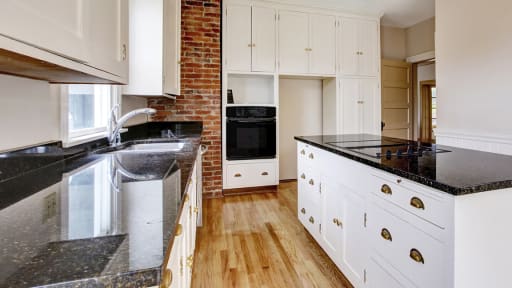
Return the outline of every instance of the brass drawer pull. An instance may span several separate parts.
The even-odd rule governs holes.
[[[392,238],[391,234],[388,229],[384,228],[381,231],[381,237],[385,240],[392,242]]]
[[[303,172],[300,177],[302,179],[306,179],[306,176]]]
[[[381,187],[381,192],[385,194],[392,195],[392,191],[391,187],[386,184],[383,184]]]
[[[189,196],[187,193],[184,197],[184,201],[183,199],[184,203],[187,203],[189,200]]]
[[[309,218],[309,222],[313,224],[314,224],[314,218],[312,216]]]
[[[314,159],[314,157],[313,153],[310,153],[309,155],[309,159]]]
[[[165,270],[162,276],[162,281],[163,287],[167,288],[171,286],[172,280],[172,271],[169,269],[165,269]]]
[[[314,180],[312,179],[310,179],[309,182],[310,185],[314,186]]]
[[[189,256],[188,256],[186,260],[186,264],[188,268],[192,269],[193,265],[193,254]]]
[[[422,255],[417,249],[414,248],[410,250],[410,258],[414,260],[416,262],[424,264],[424,259]]]
[[[410,201],[410,205],[418,209],[422,209],[425,210],[425,207],[423,202],[420,198],[414,197],[412,197]]]
[[[333,219],[333,223],[337,225],[338,227],[342,226],[342,223],[339,219],[335,218]]]
[[[193,209],[195,214],[198,214],[199,210],[199,208],[198,207],[194,207],[194,209]]]
[[[304,149],[302,149],[300,153],[301,155],[305,155],[306,154]]]
[[[267,172],[262,172],[261,175],[263,176],[267,176],[270,174]]]
[[[303,214],[306,214],[306,210],[307,209],[303,208],[299,211]]]
[[[182,234],[183,228],[181,224],[177,224],[176,231],[175,237],[176,236],[180,236]]]
[[[243,176],[239,173],[237,173],[233,176],[236,177],[238,177],[236,178]]]

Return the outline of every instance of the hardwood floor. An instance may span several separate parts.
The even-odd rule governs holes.
[[[194,263],[192,287],[335,287],[352,287],[347,280],[304,228],[297,219],[297,182],[288,182],[279,184],[278,193],[269,193],[234,196],[204,200],[203,227],[199,228]]]

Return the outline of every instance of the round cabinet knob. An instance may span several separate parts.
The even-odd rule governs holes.
[[[309,159],[314,159],[314,157],[313,153],[310,153],[309,155]]]
[[[423,201],[420,198],[416,197],[412,197],[410,201],[410,205],[414,207],[415,208],[424,210],[425,208]]]
[[[392,242],[392,238],[391,234],[388,229],[384,228],[382,228],[381,233],[381,237],[385,240]]]
[[[305,155],[305,151],[303,148],[300,153],[301,155]]]
[[[337,225],[338,227],[342,226],[342,223],[339,219],[335,218],[333,219],[333,223]]]
[[[197,214],[198,214],[199,210],[199,208],[198,207],[194,207],[194,213]]]
[[[386,184],[383,184],[381,187],[381,192],[385,194],[392,195],[392,191],[391,187]]]
[[[315,180],[311,179],[310,178],[309,183],[311,186],[314,186],[314,181]]]
[[[314,224],[314,218],[312,216],[309,218],[309,222],[313,224]]]
[[[306,214],[306,210],[307,209],[303,208],[299,211],[303,214]]]
[[[263,176],[267,176],[270,174],[267,172],[262,172],[261,175]]]
[[[166,288],[170,287],[172,282],[172,271],[169,269],[165,269],[165,270],[162,276],[162,286]]]
[[[418,250],[414,248],[410,250],[410,258],[416,262],[424,264],[424,259],[422,255],[419,250]]]
[[[177,224],[176,231],[175,237],[176,236],[180,236],[182,233],[183,229],[181,224]]]
[[[242,176],[242,174],[241,173],[237,173],[233,176],[238,178]]]
[[[303,172],[300,177],[302,178],[300,179],[306,179],[306,176]]]

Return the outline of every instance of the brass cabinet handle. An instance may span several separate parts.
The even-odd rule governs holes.
[[[309,155],[309,159],[314,159],[314,157],[313,153],[310,153]]]
[[[165,269],[165,270],[162,276],[162,286],[163,288],[167,288],[171,286],[172,280],[172,271],[169,269]]]
[[[256,47],[256,44],[254,43],[253,42],[252,47]]]
[[[263,176],[267,176],[270,174],[267,172],[262,172],[261,175]]]
[[[300,155],[305,155],[305,151],[303,148],[300,153],[302,154]]]
[[[314,180],[312,179],[310,179],[309,182],[310,185],[314,186]]]
[[[381,187],[381,192],[385,194],[392,195],[392,189],[387,184],[383,184]]]
[[[356,104],[364,104],[364,101],[360,100],[356,102],[358,103]]]
[[[306,214],[306,210],[307,209],[303,208],[299,211],[303,214]]]
[[[188,268],[192,269],[193,265],[193,254],[189,256],[188,256],[186,260],[186,264]]]
[[[400,179],[398,179],[395,181],[399,184],[403,181]]]
[[[194,209],[193,209],[195,214],[198,214],[199,210],[199,208],[198,207],[194,207]]]
[[[360,53],[360,55],[363,55],[364,54],[361,50]]]
[[[424,259],[422,255],[417,249],[414,248],[410,250],[410,255],[409,255],[411,259],[412,259],[416,262],[424,264]]]
[[[388,229],[384,228],[382,228],[381,233],[381,237],[385,240],[392,242],[392,238],[391,234]]]
[[[189,201],[189,196],[187,193],[184,197],[184,201],[183,199],[184,203],[185,203]]]
[[[314,224],[314,218],[312,216],[309,218],[309,222],[313,224]]]
[[[249,42],[248,47],[252,47],[252,44],[250,43]]]
[[[338,227],[342,226],[342,222],[338,219],[337,218],[333,218],[333,223],[337,225]]]
[[[410,201],[410,205],[418,209],[423,209],[424,211],[425,207],[423,202],[420,198],[416,197],[412,197]]]
[[[182,234],[183,228],[181,224],[177,224],[176,231],[175,237],[176,236],[180,236]]]
[[[302,178],[300,179],[306,179],[306,176],[303,172],[300,177]]]
[[[236,177],[237,177],[237,178],[242,176],[241,173],[237,173],[233,176]]]

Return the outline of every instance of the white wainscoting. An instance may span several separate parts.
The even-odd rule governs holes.
[[[437,144],[463,148],[483,151],[508,155],[512,155],[512,135],[480,134],[475,134],[457,131],[439,130],[435,130],[436,140]]]

